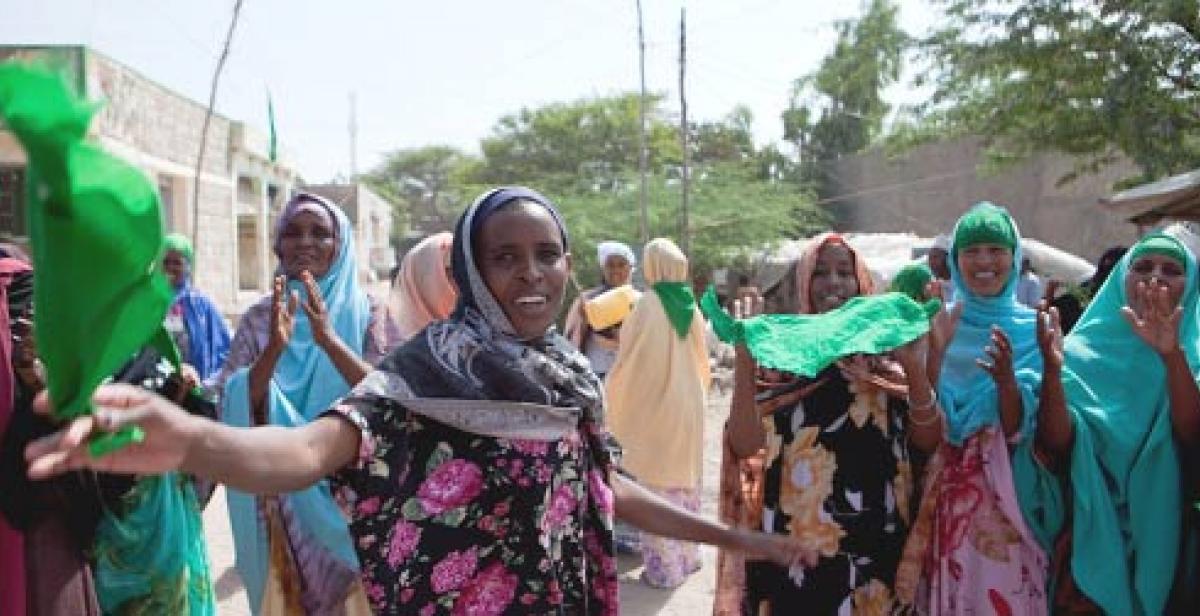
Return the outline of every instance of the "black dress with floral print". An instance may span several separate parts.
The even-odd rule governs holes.
[[[378,398],[368,403],[351,399],[334,410],[363,431],[359,460],[331,478],[336,496],[350,519],[349,527],[361,562],[365,590],[377,614],[616,614],[616,569],[611,547],[611,494],[602,468],[594,463],[600,436],[583,421],[577,431],[557,440],[519,440],[481,436],[409,411],[394,400]]]
[[[746,613],[757,614],[763,601],[771,605],[774,613],[802,605],[806,614],[889,614],[894,608],[892,586],[910,520],[912,475],[904,430],[905,404],[869,382],[849,381],[835,365],[812,380],[792,380],[761,392],[757,403],[779,407],[764,419],[766,447],[763,530],[801,538],[818,549],[822,557],[815,568],[789,570],[769,563],[750,562],[747,571]]]

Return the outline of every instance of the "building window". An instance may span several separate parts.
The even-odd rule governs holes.
[[[25,222],[25,189],[24,185],[25,171],[23,167],[5,166],[0,166],[0,233],[23,237],[26,233]]]
[[[175,197],[174,182],[171,176],[165,175],[157,175],[160,200],[163,212],[170,213],[174,211]]]

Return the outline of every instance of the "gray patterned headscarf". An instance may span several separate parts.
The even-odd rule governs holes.
[[[547,198],[528,188],[510,187],[492,190],[478,198],[464,213],[457,222],[451,254],[453,277],[460,291],[458,306],[449,319],[432,324],[394,352],[380,365],[380,369],[403,376],[417,397],[523,402],[582,410],[585,418],[599,425],[603,423],[602,387],[586,358],[552,327],[540,337],[524,340],[518,338],[511,323],[486,285],[475,263],[475,239],[484,221],[507,204],[518,200],[540,204],[551,214],[562,232],[564,251],[567,246],[566,231],[560,215]]]

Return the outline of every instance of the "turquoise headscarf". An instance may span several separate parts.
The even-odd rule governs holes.
[[[1174,441],[1166,373],[1162,359],[1136,335],[1119,310],[1129,303],[1125,293],[1125,279],[1131,265],[1141,253],[1162,251],[1139,250],[1136,245],[1117,265],[1065,341],[1062,379],[1068,408],[1075,427],[1070,473],[1074,544],[1069,568],[1079,588],[1107,614],[1163,614],[1176,570],[1183,503],[1180,486],[1180,468]],[[1053,539],[1066,519],[1059,481],[1025,455],[1014,461],[1014,475],[1025,516],[1045,542]],[[1200,367],[1195,257],[1175,239],[1157,233],[1140,241],[1142,248],[1169,245],[1175,258],[1183,257],[1187,283],[1180,303],[1184,310],[1178,337],[1194,375]]]
[[[310,323],[303,310],[297,310],[292,337],[273,372],[268,395],[268,420],[271,425],[300,426],[312,421],[348,392],[351,387],[314,339]],[[328,272],[317,282],[337,335],[355,355],[362,356],[364,337],[370,322],[370,301],[358,285],[353,228],[343,211],[321,197],[302,193],[293,198],[280,216],[276,236],[301,206],[315,203],[327,211],[336,224],[338,244],[336,254]],[[228,505],[235,540],[236,566],[245,584],[252,608],[256,614],[260,606],[269,563],[268,533],[261,521],[254,496],[229,489]],[[346,523],[332,497],[327,483],[323,481],[308,489],[283,495],[305,533],[343,564],[357,571],[359,566]],[[249,370],[247,366],[235,372],[227,381],[222,399],[223,421],[234,426],[249,426]],[[288,291],[296,290],[304,300],[306,295],[297,281],[289,281]]]
[[[1017,374],[1023,402],[1022,434],[1027,434],[1036,415],[1041,368],[1041,357],[1036,338],[1036,312],[1018,303],[1015,294],[1022,254],[1016,223],[1004,208],[983,201],[961,216],[956,226],[950,254],[957,255],[960,249],[977,242],[974,234],[966,231],[976,228],[973,222],[983,218],[991,221],[998,217],[1008,225],[1014,245],[1012,264],[1006,284],[998,295],[987,297],[974,294],[965,283],[956,258],[948,259],[957,302],[962,304],[962,315],[944,357],[939,380],[938,395],[947,420],[947,439],[956,446],[977,432],[999,420],[998,396],[994,382],[989,374],[976,364],[977,359],[986,358],[985,350],[991,343],[991,327],[998,326],[1006,333],[1012,344],[1014,370]]]

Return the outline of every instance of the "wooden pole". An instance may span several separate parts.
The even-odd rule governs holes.
[[[639,59],[640,84],[639,113],[640,130],[639,135],[639,163],[640,181],[639,204],[639,237],[643,247],[649,240],[649,232],[647,196],[648,150],[647,139],[645,60],[645,42],[644,38],[642,5],[641,0],[637,0]]]
[[[690,181],[689,160],[689,130],[685,89],[686,61],[686,9],[681,7],[679,74],[679,90],[681,110],[680,136],[682,153],[681,214],[680,246],[684,254],[689,254],[690,242],[689,200]]]
[[[194,247],[199,247],[198,235],[199,223],[199,198],[202,172],[208,133],[214,110],[220,77],[229,53],[235,30],[238,21],[243,0],[236,0],[233,9],[223,48],[215,69],[211,83],[209,100],[201,131],[199,149],[197,157],[193,186],[191,239]]]

